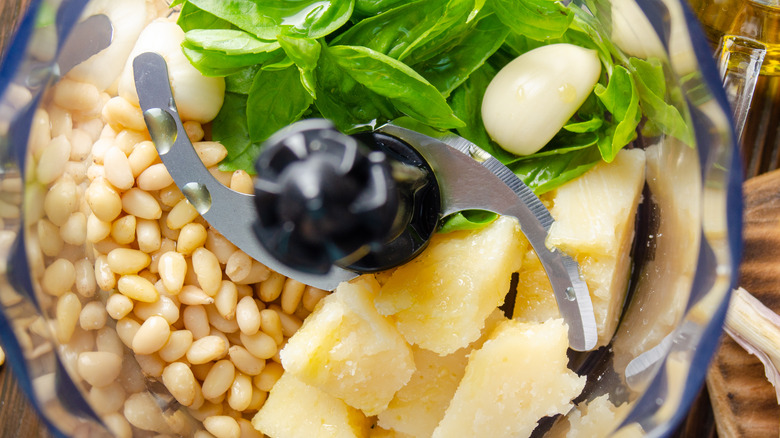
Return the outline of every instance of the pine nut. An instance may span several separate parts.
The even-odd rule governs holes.
[[[125,390],[122,387],[118,382],[114,382],[104,387],[91,387],[88,398],[91,405],[97,414],[103,416],[119,411],[124,403],[126,396]]]
[[[71,145],[68,139],[63,134],[53,138],[49,144],[42,152],[36,168],[36,174],[38,181],[44,184],[48,184],[54,181],[62,175],[64,171],[65,164],[70,156]]]
[[[111,236],[113,240],[119,244],[124,245],[129,244],[135,241],[136,224],[137,220],[135,216],[131,215],[126,215],[114,221],[111,227]]]
[[[161,244],[159,249],[151,254],[152,261],[149,267],[150,272],[155,273],[159,273],[159,261],[161,256],[167,252],[175,251],[175,241],[167,238],[162,238]]]
[[[225,238],[218,232],[212,228],[208,230],[207,239],[205,243],[205,247],[216,255],[221,265],[222,264],[226,264],[230,257],[238,248]]]
[[[185,197],[180,190],[175,184],[168,185],[168,187],[161,189],[159,194],[161,202],[166,206],[172,208]]]
[[[265,360],[256,357],[243,347],[238,345],[234,345],[229,348],[229,355],[230,359],[236,368],[246,375],[253,376],[257,375],[262,371],[266,364]]]
[[[78,209],[79,199],[78,189],[72,178],[66,176],[58,180],[49,190],[45,195],[43,206],[45,214],[53,224],[60,226],[64,224],[73,212]]]
[[[184,285],[181,289],[177,297],[182,304],[193,306],[212,304],[215,299],[205,294],[199,287],[191,285]]]
[[[216,336],[206,336],[202,338],[195,340],[186,354],[187,360],[192,364],[201,364],[224,357],[227,353],[228,347],[224,340]]]
[[[320,300],[329,294],[329,292],[321,289],[310,286],[306,286],[302,299],[302,303],[304,308],[310,312],[313,312]]]
[[[49,105],[49,114],[51,126],[51,134],[53,138],[61,135],[70,138],[73,127],[73,121],[70,113],[55,105]]]
[[[240,429],[235,419],[229,416],[213,416],[203,419],[204,428],[216,438],[240,438]]]
[[[84,305],[79,316],[79,323],[81,328],[85,330],[97,330],[104,327],[107,319],[107,314],[104,305],[98,301],[92,301]]]
[[[284,312],[288,314],[293,314],[300,303],[306,285],[293,279],[288,278],[285,282],[281,296],[281,307]]]
[[[77,363],[78,371],[82,378],[94,387],[104,387],[109,385],[115,381],[119,375],[122,367],[122,358],[116,354],[97,351],[99,352],[84,352],[79,355]]]
[[[82,162],[88,157],[91,150],[92,145],[94,141],[91,137],[89,133],[82,129],[77,128],[72,130],[70,137],[71,143],[71,152],[68,160],[75,162]]]
[[[144,141],[137,144],[129,155],[128,158],[133,175],[136,178],[159,158],[157,151],[154,145],[151,141]]]
[[[207,141],[203,141],[199,142],[193,143],[193,147],[206,168],[211,167],[222,161],[227,155],[227,149],[221,144],[217,142]]]
[[[235,284],[227,280],[223,280],[215,297],[215,305],[217,310],[221,316],[228,320],[233,320],[236,313],[238,298],[238,291]]]
[[[126,190],[132,187],[135,182],[130,163],[124,152],[117,147],[113,146],[107,150],[104,156],[104,168],[106,172],[106,178],[115,188],[122,190]]]
[[[236,282],[244,280],[250,273],[252,265],[252,259],[243,250],[237,250],[232,254],[231,254],[227,261],[225,269],[225,273],[232,281]]]
[[[261,326],[261,313],[252,297],[244,297],[238,302],[236,310],[236,320],[242,333],[248,335],[253,335],[257,333]]]
[[[114,273],[122,275],[125,274],[135,274],[148,266],[151,261],[151,257],[147,254],[139,250],[124,248],[118,248],[111,251],[107,254],[107,262],[109,267]]]
[[[207,238],[207,232],[205,227],[198,223],[188,223],[181,228],[177,242],[176,251],[183,254],[188,255],[192,254],[196,249],[204,245]]]
[[[208,336],[209,332],[209,324],[206,310],[204,306],[196,305],[191,305],[182,310],[182,315],[184,326],[187,330],[191,331],[194,339],[198,340]]]
[[[271,302],[277,299],[281,295],[284,283],[286,278],[282,275],[275,272],[271,272],[269,278],[259,284],[259,295],[261,299],[266,302]]]
[[[251,377],[239,372],[236,375],[233,381],[227,396],[228,405],[233,409],[237,411],[242,412],[248,408],[252,400],[253,383]]]
[[[118,438],[132,438],[132,428],[122,413],[112,413],[102,417],[102,420],[113,435]]]
[[[137,186],[143,190],[150,191],[161,190],[173,184],[173,179],[164,164],[158,163],[150,166],[139,175],[137,179]]]
[[[203,139],[204,135],[204,131],[200,123],[195,121],[183,121],[183,126],[191,143],[199,142]]]
[[[42,108],[38,108],[35,112],[31,125],[30,134],[28,142],[30,151],[34,158],[38,159],[44,148],[48,145],[51,140],[50,119],[48,112]]]
[[[262,372],[253,378],[253,383],[256,388],[262,391],[269,392],[282,375],[284,371],[281,365],[275,362],[267,362],[265,367]]]
[[[205,293],[210,296],[215,296],[221,284],[222,278],[222,271],[218,260],[214,254],[206,249],[201,247],[195,250],[192,255],[192,262],[194,271],[197,277],[198,284]]]
[[[136,275],[122,275],[117,282],[117,287],[120,293],[136,301],[149,302],[154,302],[159,298],[159,294],[152,283],[140,276]]]
[[[139,249],[144,252],[148,253],[152,253],[160,249],[161,243],[162,242],[160,230],[156,220],[138,219],[136,227],[136,235]]]
[[[223,335],[239,331],[238,323],[234,320],[227,320],[220,314],[214,305],[208,305],[203,307],[205,307],[210,324],[214,328]]]
[[[86,242],[87,224],[87,217],[81,212],[77,211],[72,213],[62,226],[59,232],[59,237],[66,243],[76,246],[82,245]]]
[[[163,317],[154,315],[149,317],[140,327],[133,338],[132,346],[133,350],[136,354],[148,355],[159,351],[167,342],[170,335],[170,325]]]
[[[160,205],[154,197],[148,193],[138,188],[134,187],[123,194],[121,198],[122,209],[129,214],[133,215],[143,219],[159,219],[162,215],[162,211]]]
[[[113,147],[113,139],[105,138],[101,138],[96,141],[92,147],[92,159],[95,164],[103,165],[104,163],[105,155],[110,148]]]
[[[163,371],[166,364],[155,354],[136,354],[134,357],[144,374],[155,379],[161,377]]]
[[[155,398],[148,391],[143,391],[129,396],[125,402],[123,412],[124,416],[131,425],[141,430],[162,433],[168,433],[170,429]]]
[[[56,260],[45,269],[43,277],[41,281],[41,285],[44,291],[50,295],[55,296],[60,296],[69,291],[75,282],[76,275],[73,263],[66,259],[61,258]]]
[[[97,284],[95,278],[95,274],[93,266],[89,259],[84,258],[79,260],[74,264],[75,276],[75,283],[76,291],[82,296],[89,299],[95,295],[97,288]]]
[[[59,255],[64,245],[64,242],[60,235],[60,232],[58,227],[46,219],[40,219],[37,224],[36,227],[41,251],[47,256],[52,257]]]
[[[133,308],[133,302],[127,297],[119,293],[114,293],[109,296],[106,305],[106,310],[111,317],[115,320],[120,320],[129,314]]]
[[[124,345],[114,329],[111,327],[103,327],[97,331],[95,342],[98,351],[110,352],[122,356],[124,353]]]
[[[191,406],[196,398],[196,393],[199,389],[198,384],[191,370],[187,364],[180,362],[174,362],[165,367],[162,374],[162,382],[180,404],[184,406]]]
[[[131,154],[137,145],[150,139],[145,126],[142,130],[134,130],[128,129],[122,130],[116,134],[113,145],[117,147],[128,156]]]
[[[73,334],[79,319],[79,315],[82,309],[79,299],[76,294],[69,292],[59,297],[56,308],[56,313],[57,329],[56,334],[59,341],[64,344],[69,342]]]
[[[233,190],[241,193],[250,194],[254,194],[254,185],[251,177],[246,171],[242,170],[235,170],[231,176],[230,187]]]
[[[158,353],[161,359],[167,362],[173,362],[178,360],[184,356],[192,344],[193,340],[192,333],[188,330],[178,330],[171,332],[168,341]]]
[[[284,313],[280,307],[276,305],[272,305],[268,307],[277,312],[281,323],[284,336],[288,338],[294,335],[301,326],[302,322],[298,317]]]
[[[137,317],[143,320],[147,320],[153,316],[158,316],[164,318],[166,322],[170,325],[174,324],[179,319],[180,313],[179,308],[172,298],[164,295],[160,295],[159,299],[152,303],[136,303],[134,307],[133,312]]]
[[[282,324],[278,313],[270,309],[265,309],[260,312],[260,316],[262,331],[272,338],[273,338],[277,345],[281,345],[284,339]]]
[[[131,317],[126,317],[117,321],[116,326],[116,331],[118,336],[122,341],[128,348],[132,348],[133,339],[140,328],[140,324],[136,320]]]
[[[230,360],[220,360],[212,366],[202,384],[202,391],[204,398],[211,400],[223,395],[232,385],[235,375],[235,366]]]
[[[92,181],[86,193],[87,202],[95,215],[100,219],[106,222],[111,222],[117,217],[122,210],[122,200],[118,193],[110,186],[104,178],[100,177]]]
[[[274,339],[261,331],[260,331],[253,335],[247,335],[242,333],[240,338],[244,347],[253,355],[261,359],[270,359],[277,353],[277,345]]]
[[[105,239],[110,235],[111,229],[111,223],[100,219],[91,212],[87,219],[86,231],[87,233],[86,237],[88,242],[95,243]]]
[[[125,99],[118,96],[110,99],[104,106],[102,112],[103,119],[115,130],[119,131],[125,128],[141,131],[147,129],[141,111]]]
[[[105,255],[101,255],[96,258],[94,268],[95,266],[95,277],[97,285],[101,290],[108,291],[116,287],[117,281],[114,273],[109,266]]]
[[[97,88],[91,84],[72,80],[67,78],[62,78],[54,88],[53,99],[54,103],[64,109],[75,111],[87,111],[94,107],[100,101],[100,94]]]
[[[182,199],[171,209],[166,218],[166,226],[172,230],[179,230],[185,225],[193,221],[198,215],[197,211],[195,209],[186,199]]]

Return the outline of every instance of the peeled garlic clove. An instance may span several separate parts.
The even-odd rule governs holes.
[[[166,60],[169,78],[179,114],[183,121],[196,121],[202,123],[206,123],[214,119],[222,106],[225,87],[224,79],[220,77],[206,77],[193,67],[182,51],[181,44],[184,39],[184,32],[176,23],[162,19],[157,19],[148,25],[141,33],[129,57],[119,80],[118,89],[119,95],[135,105],[140,105],[134,81],[133,62],[136,56],[146,52],[154,52],[159,54]]]
[[[569,44],[554,44],[537,48],[520,56],[502,68],[488,86],[482,103],[482,116],[485,127],[491,138],[507,151],[520,155],[532,154],[542,148],[566,123],[591,93],[600,75],[601,65],[596,51]]]

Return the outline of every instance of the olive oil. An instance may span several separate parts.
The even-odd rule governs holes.
[[[701,21],[705,32],[712,45],[714,50],[719,50],[719,43],[724,36],[740,36],[753,39],[764,44],[767,49],[748,114],[740,147],[743,154],[745,177],[751,177],[780,167],[780,0],[689,0],[690,5]]]

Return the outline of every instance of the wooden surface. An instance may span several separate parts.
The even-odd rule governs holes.
[[[8,365],[4,365],[0,367],[0,436],[5,437],[17,437],[21,438],[32,437],[46,437],[51,436],[45,426],[40,420],[38,416],[23,393],[19,388],[15,378]]]
[[[780,411],[774,389],[765,376],[764,367],[758,359],[748,353],[729,337],[724,336],[709,373],[707,381],[719,434],[722,438],[741,437],[777,437],[780,433]],[[773,310],[780,313],[780,212],[780,171],[774,171],[748,180],[744,185],[745,200],[744,227],[745,252],[740,270],[740,285]]]

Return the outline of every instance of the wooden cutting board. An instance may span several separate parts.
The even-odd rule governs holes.
[[[780,412],[774,388],[766,379],[763,365],[756,357],[748,353],[728,336],[724,335],[707,377],[707,383],[719,438],[746,437],[770,437],[777,438],[780,434]],[[740,272],[739,284],[774,311],[780,313],[780,169],[749,179],[744,184],[745,207],[744,220],[744,254]]]

